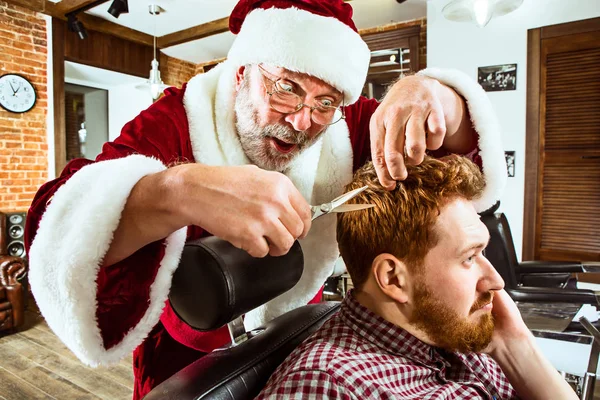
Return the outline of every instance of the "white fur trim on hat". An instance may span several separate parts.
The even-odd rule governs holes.
[[[492,207],[501,198],[507,179],[507,170],[501,136],[501,129],[492,105],[487,95],[480,85],[462,71],[450,69],[428,68],[417,73],[433,78],[456,90],[459,94],[465,98],[471,119],[474,127],[479,136],[478,145],[482,162],[482,170],[486,183],[482,196],[474,201],[475,207],[479,213]]]
[[[104,347],[96,316],[97,275],[104,256],[108,250],[126,202],[133,187],[143,176],[165,170],[165,166],[158,160],[140,155],[132,155],[120,159],[98,162],[84,167],[76,173],[57,191],[43,216],[29,253],[30,269],[29,275],[32,291],[41,312],[51,329],[82,362],[92,366],[115,363],[132,352],[146,337],[159,320],[169,292],[173,272],[177,268],[186,238],[187,228],[183,228],[167,236],[165,252],[155,279],[151,287],[146,311],[137,325],[131,329],[119,343],[109,349]]]
[[[344,93],[344,100],[346,105],[354,103],[361,94],[365,82],[370,60],[370,50],[359,34],[334,17],[325,17],[292,7],[285,9],[272,8],[268,9],[257,9],[248,14],[228,54],[228,59],[237,66],[248,64],[262,63],[275,65],[292,71],[309,74],[326,82]]]

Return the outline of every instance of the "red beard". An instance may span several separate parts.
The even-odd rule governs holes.
[[[449,351],[457,351],[463,353],[480,352],[490,343],[494,329],[494,321],[491,313],[484,313],[475,323],[462,316],[435,297],[424,282],[420,281],[415,287],[414,300],[414,312],[410,320],[413,325],[426,333],[431,340],[439,347]],[[487,292],[476,301],[471,308],[470,315],[492,301],[493,297],[492,292]]]

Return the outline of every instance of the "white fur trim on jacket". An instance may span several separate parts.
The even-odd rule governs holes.
[[[486,183],[482,196],[474,201],[477,211],[482,212],[493,206],[500,198],[506,185],[507,175],[501,129],[494,110],[488,96],[479,84],[462,71],[450,69],[428,68],[417,73],[434,78],[452,88],[465,98],[473,125],[479,136],[478,146],[482,160],[482,168]]]
[[[99,162],[86,166],[76,173],[57,191],[42,218],[29,254],[31,288],[39,308],[51,329],[82,362],[92,366],[115,363],[132,352],[144,339],[159,320],[170,288],[172,274],[178,265],[186,237],[186,228],[178,230],[166,239],[166,250],[154,282],[151,287],[148,308],[139,323],[129,331],[121,342],[109,349],[105,349],[96,318],[97,275],[103,258],[108,250],[129,194],[136,183],[144,176],[164,170],[165,166],[159,160],[139,155],[132,155],[124,158]]]
[[[370,50],[359,34],[336,18],[322,16],[293,7],[285,9],[272,8],[268,9],[256,9],[247,15],[239,33],[233,43],[228,54],[228,60],[236,66],[259,63],[272,64],[289,70],[308,74],[319,78],[344,92],[346,105],[354,103],[361,94],[368,70],[370,59]]]
[[[241,146],[234,122],[234,103],[235,65],[228,60],[207,73],[196,76],[189,82],[184,97],[184,103],[190,129],[190,138],[194,156],[196,162],[212,165],[244,165],[250,163]],[[285,173],[303,196],[311,204],[319,204],[329,201],[342,193],[345,185],[351,181],[353,156],[347,123],[340,122],[329,127],[316,143],[294,159]],[[289,291],[247,314],[244,323],[247,329],[252,329],[288,311],[304,305],[314,297],[332,271],[339,253],[336,240],[336,215],[328,215],[315,220],[307,237],[300,241],[304,254],[304,272],[299,282]]]

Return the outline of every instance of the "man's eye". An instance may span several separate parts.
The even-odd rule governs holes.
[[[277,83],[277,87],[279,91],[290,92],[294,93],[294,88],[292,84],[288,82],[282,81],[278,81]]]
[[[319,101],[319,106],[324,107],[333,107],[333,101],[332,101],[329,99],[323,99]]]
[[[473,255],[469,257],[465,260],[465,263],[469,265],[470,265],[471,263],[472,265],[475,260],[476,255]]]

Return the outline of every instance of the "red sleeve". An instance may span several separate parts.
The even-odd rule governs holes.
[[[97,280],[97,319],[103,339],[105,348],[109,348],[121,341],[125,334],[138,323],[146,310],[149,299],[149,292],[164,253],[164,246],[162,242],[156,242],[146,246],[126,259],[114,265],[100,269]],[[193,161],[187,118],[182,100],[185,89],[170,88],[163,98],[142,112],[133,120],[125,125],[119,137],[113,142],[106,143],[95,161],[102,161],[120,158],[135,154],[140,154],[156,158],[166,165],[181,161]],[[36,194],[27,216],[26,237],[26,246],[28,251],[34,238],[47,205],[56,191],[72,176],[83,167],[94,162],[89,160],[77,159],[69,162],[58,178],[43,185]]]
[[[353,171],[355,171],[367,162],[370,158],[370,144],[369,125],[371,117],[379,105],[378,101],[374,99],[368,99],[365,97],[361,96],[358,101],[344,108],[346,122],[349,129],[351,144],[353,151]]]

